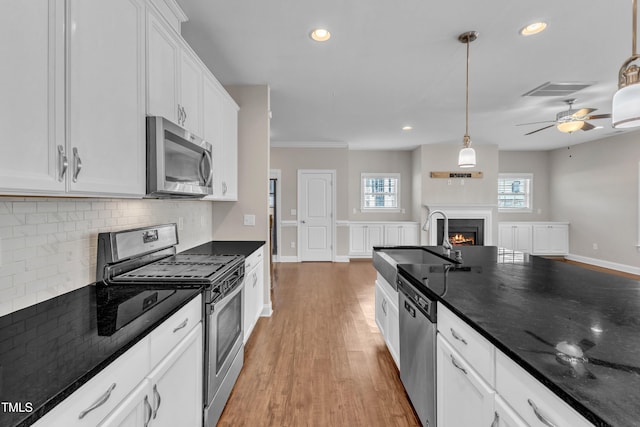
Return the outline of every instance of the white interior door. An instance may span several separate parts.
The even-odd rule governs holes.
[[[333,184],[335,171],[326,171],[300,170],[298,176],[298,221],[299,257],[301,261],[332,261],[334,233],[334,202]]]

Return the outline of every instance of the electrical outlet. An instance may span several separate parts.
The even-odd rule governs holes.
[[[598,250],[598,245],[597,243],[593,243],[593,250]]]
[[[447,183],[449,186],[452,185],[452,181],[453,180],[449,179],[448,178]]]
[[[290,246],[292,249],[295,249],[296,245],[297,244],[293,241],[291,241]]]
[[[180,231],[184,229],[184,219],[183,217],[179,217],[178,220],[178,230]]]
[[[290,211],[290,215],[295,216],[297,215],[297,210],[295,209],[291,209]]]
[[[461,179],[460,181],[460,185],[463,186],[465,185],[465,183],[464,179]]]
[[[255,219],[256,219],[255,215],[246,214],[245,216],[244,214],[243,224],[246,226],[255,226]]]

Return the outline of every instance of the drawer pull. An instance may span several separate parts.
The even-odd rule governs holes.
[[[173,330],[173,333],[175,333],[180,330],[186,327],[188,323],[188,318],[187,318],[179,325]]]
[[[451,358],[452,364],[466,375],[467,375],[467,371],[461,366],[458,363],[454,357],[452,353],[450,356]]]
[[[540,412],[534,402],[530,399],[526,400],[532,408],[536,416],[545,426],[550,427],[556,427],[556,425],[551,422],[544,417]]]
[[[89,407],[80,413],[78,419],[82,419],[90,412],[99,407],[108,401],[112,392],[116,388],[116,383],[113,383],[101,397]]]
[[[494,419],[490,427],[499,427],[500,423],[499,419],[499,415],[497,411],[495,412],[494,413]]]
[[[456,333],[454,329],[452,328],[450,328],[451,333],[453,337],[454,338],[459,341],[463,343],[464,345],[468,345],[467,344],[466,340]]]
[[[145,416],[144,427],[148,427],[149,424],[152,418],[152,415],[153,411],[151,406],[149,403],[148,396],[145,395],[144,401],[145,409]]]
[[[156,406],[153,412],[152,418],[155,419],[157,415],[159,409],[161,405],[161,396],[157,389],[157,384],[153,385],[154,401],[158,401],[157,402]]]

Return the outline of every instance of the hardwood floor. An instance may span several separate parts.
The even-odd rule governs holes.
[[[245,348],[245,364],[217,426],[420,426],[401,384],[397,370],[374,320],[374,291],[375,271],[370,262],[346,263],[276,263],[273,270],[273,316],[259,320]]]

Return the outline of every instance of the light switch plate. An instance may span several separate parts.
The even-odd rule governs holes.
[[[246,226],[255,226],[255,215],[246,214],[244,215],[243,224]]]
[[[290,215],[294,216],[297,215],[297,210],[295,209],[291,209],[290,211]]]

